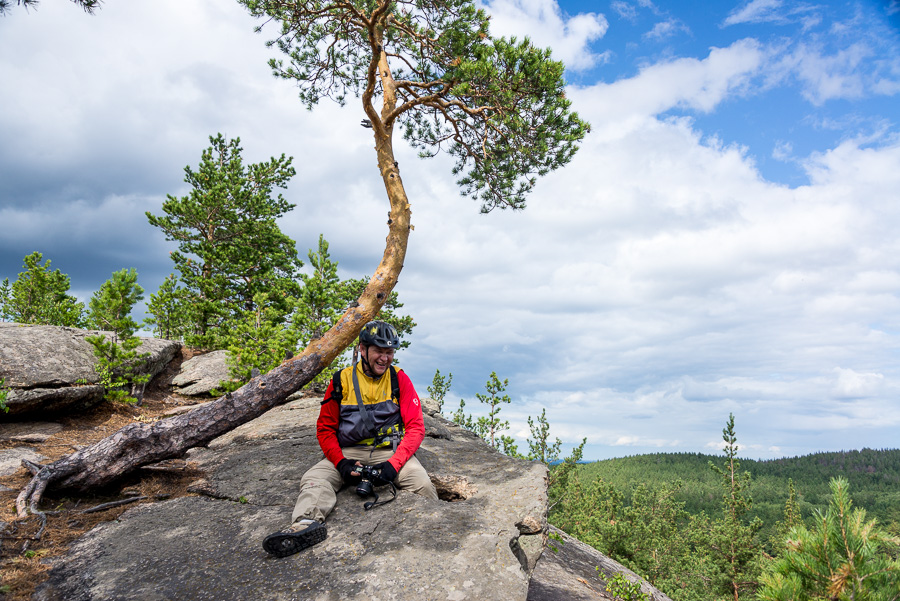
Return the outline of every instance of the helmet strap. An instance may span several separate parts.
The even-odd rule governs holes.
[[[366,345],[363,346],[364,350],[359,353],[360,358],[363,365],[363,370],[365,374],[371,378],[374,377],[374,373],[368,360],[368,350],[370,348]]]

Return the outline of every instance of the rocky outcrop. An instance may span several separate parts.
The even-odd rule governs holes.
[[[78,541],[56,565],[35,598],[77,600],[146,599],[242,600],[335,599],[421,599],[503,601],[526,598],[529,578],[543,546],[546,523],[546,467],[500,455],[475,436],[444,422],[451,439],[427,437],[417,456],[437,481],[440,494],[452,501],[432,501],[402,490],[394,501],[365,512],[354,490],[344,489],[328,522],[328,539],[307,551],[285,559],[270,558],[261,547],[262,538],[288,523],[302,474],[322,456],[314,435],[319,398],[306,398],[288,403],[188,454],[189,458],[205,475],[190,488],[196,495],[130,509],[115,522],[103,524]]]
[[[336,510],[328,517],[328,539],[299,554],[278,560],[261,550],[262,538],[287,524],[304,471],[321,458],[314,426],[320,403],[319,397],[304,397],[277,408],[211,442],[206,448],[192,449],[186,457],[203,475],[188,488],[194,495],[137,507],[89,532],[55,562],[47,582],[39,587],[33,599],[46,601],[177,600],[359,600],[545,601],[606,598],[603,577],[594,566],[618,566],[592,549],[561,534],[566,543],[550,540],[556,552],[546,552],[546,469],[543,465],[505,457],[492,450],[480,439],[441,418],[430,405],[426,407],[427,436],[417,455],[439,489],[440,502],[401,491],[395,500],[366,512],[352,488],[340,491]],[[579,596],[581,590],[594,590],[594,596]],[[653,601],[669,601],[655,591]],[[382,488],[382,500],[391,495]]]
[[[187,396],[209,396],[214,389],[220,388],[222,382],[230,380],[229,368],[227,362],[227,351],[219,350],[191,358],[183,363],[180,371],[172,380],[172,385],[177,393]]]
[[[595,601],[599,599],[614,599],[613,595],[606,591],[606,581],[617,573],[623,573],[630,581],[641,583],[641,592],[647,594],[649,601],[672,601],[669,597],[617,562],[610,559],[595,549],[551,526],[549,539],[545,549],[534,571],[528,594],[527,601]]]
[[[101,400],[104,392],[94,367],[96,363],[91,346],[84,338],[100,333],[111,337],[111,332],[91,331],[65,327],[0,323],[0,378],[5,379],[5,388],[9,389],[7,404],[10,410],[5,416],[12,417],[39,414],[43,416],[55,412],[70,411],[89,406]],[[179,342],[143,337],[138,353],[149,353],[137,371],[157,375],[175,357],[181,346]]]

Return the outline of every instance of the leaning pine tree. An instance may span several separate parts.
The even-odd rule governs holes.
[[[357,303],[346,311],[328,332],[311,342],[303,352],[232,393],[191,412],[148,424],[136,423],[91,446],[34,471],[36,475],[16,500],[19,514],[34,511],[48,485],[86,490],[103,485],[140,466],[180,455],[284,402],[287,396],[309,382],[355,339],[362,326],[376,315],[395,285],[404,262],[412,215],[393,150],[395,128],[426,158],[444,150],[457,159],[453,171],[464,194],[480,201],[483,213],[498,207],[521,209],[537,177],[568,163],[589,127],[572,110],[564,92],[563,65],[527,40],[492,38],[488,30],[488,15],[469,0],[238,0],[253,16],[282,24],[274,45],[288,57],[270,63],[276,75],[297,82],[301,100],[310,108],[325,97],[343,103],[350,94],[360,98],[366,126],[372,129],[379,168],[390,206],[385,252]]]

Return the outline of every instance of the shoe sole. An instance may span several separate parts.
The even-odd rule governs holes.
[[[266,552],[279,558],[288,556],[299,552],[325,540],[327,536],[327,530],[324,524],[317,523],[299,532],[280,532],[272,534],[266,537],[263,542],[263,547]]]

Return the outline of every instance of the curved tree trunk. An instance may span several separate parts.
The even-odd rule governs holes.
[[[16,504],[19,517],[24,517],[29,510],[39,514],[38,505],[46,488],[50,486],[85,491],[107,484],[140,467],[166,459],[179,457],[192,447],[201,446],[286,401],[287,397],[308,383],[354,341],[363,325],[375,317],[395,286],[404,262],[410,228],[410,208],[393,156],[389,130],[380,127],[375,129],[378,162],[390,203],[389,229],[383,258],[355,307],[348,309],[336,324],[320,338],[312,341],[302,353],[264,375],[258,376],[236,391],[187,413],[150,423],[133,423],[91,446],[42,467],[18,496]]]

